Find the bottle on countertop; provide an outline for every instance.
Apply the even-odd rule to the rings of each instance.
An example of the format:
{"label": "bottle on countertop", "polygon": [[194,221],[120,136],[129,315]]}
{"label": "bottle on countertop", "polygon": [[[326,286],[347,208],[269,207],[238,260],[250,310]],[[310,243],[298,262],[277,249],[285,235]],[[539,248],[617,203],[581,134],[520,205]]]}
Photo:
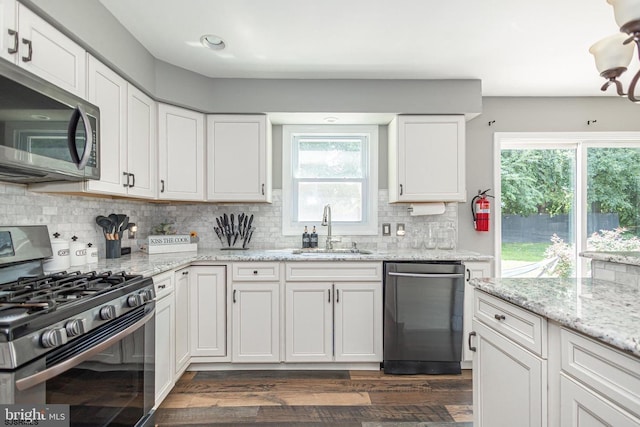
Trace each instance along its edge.
{"label": "bottle on countertop", "polygon": [[318,237],[315,226],[313,226],[312,232],[310,235],[310,247],[313,248],[317,248],[318,246]]}
{"label": "bottle on countertop", "polygon": [[302,237],[302,247],[305,248],[309,248],[310,246],[310,236],[308,232],[307,225],[306,227],[305,225],[304,230]]}

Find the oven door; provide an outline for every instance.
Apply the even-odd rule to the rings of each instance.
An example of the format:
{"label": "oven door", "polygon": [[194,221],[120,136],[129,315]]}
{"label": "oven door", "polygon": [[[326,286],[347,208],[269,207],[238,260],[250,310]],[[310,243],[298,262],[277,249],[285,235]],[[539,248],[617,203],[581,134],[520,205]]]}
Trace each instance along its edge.
{"label": "oven door", "polygon": [[15,403],[29,403],[64,404],[70,406],[70,426],[145,426],[153,424],[154,382],[155,301],[151,302],[107,324],[88,335],[77,339],[49,354],[42,360],[19,370],[15,378]]}

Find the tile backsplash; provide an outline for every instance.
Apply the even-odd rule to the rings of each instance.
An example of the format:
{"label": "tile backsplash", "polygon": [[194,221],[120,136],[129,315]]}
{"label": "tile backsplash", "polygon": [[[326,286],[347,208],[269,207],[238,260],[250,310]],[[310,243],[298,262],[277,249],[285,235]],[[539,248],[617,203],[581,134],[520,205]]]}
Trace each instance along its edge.
{"label": "tile backsplash", "polygon": [[[218,248],[222,246],[214,233],[215,218],[225,213],[241,213],[253,214],[255,231],[250,246],[257,249],[295,248],[301,245],[300,236],[282,236],[281,231],[282,190],[273,190],[273,204],[239,203],[193,203],[159,204],[142,201],[32,192],[22,185],[0,183],[0,225],[47,225],[50,233],[59,232],[66,241],[74,235],[81,241],[94,243],[98,246],[100,258],[104,256],[105,246],[102,230],[95,223],[95,216],[113,213],[129,214],[130,220],[138,225],[138,240],[123,239],[123,246],[131,246],[133,250],[138,250],[139,244],[143,244],[154,226],[163,222],[173,223],[179,233],[197,232],[200,238],[199,248]],[[447,203],[444,214],[425,216],[410,216],[406,204],[388,204],[388,190],[379,190],[379,224],[391,223],[392,236],[382,236],[381,225],[376,236],[339,236],[342,240],[337,247],[350,247],[352,241],[357,241],[358,247],[377,250],[411,248],[414,242],[415,231],[424,229],[429,222],[453,222],[457,229],[458,203]],[[395,235],[396,223],[405,223],[406,235],[402,237]],[[324,231],[318,222],[318,231],[320,235],[320,247],[324,244]]]}

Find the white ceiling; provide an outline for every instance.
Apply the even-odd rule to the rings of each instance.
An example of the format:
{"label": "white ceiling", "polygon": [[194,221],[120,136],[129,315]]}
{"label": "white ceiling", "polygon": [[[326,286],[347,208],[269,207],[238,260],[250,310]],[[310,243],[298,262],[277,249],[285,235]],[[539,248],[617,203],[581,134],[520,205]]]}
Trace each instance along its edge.
{"label": "white ceiling", "polygon": [[[598,74],[588,48],[599,39],[618,31],[611,6],[603,0],[245,0],[100,0],[105,6],[156,58],[210,77],[262,78],[431,79],[481,79],[484,96],[587,96],[600,95],[599,87],[605,82]],[[205,49],[198,41],[203,34],[214,34],[223,38],[228,46],[222,52]],[[639,68],[635,58],[628,75]]]}

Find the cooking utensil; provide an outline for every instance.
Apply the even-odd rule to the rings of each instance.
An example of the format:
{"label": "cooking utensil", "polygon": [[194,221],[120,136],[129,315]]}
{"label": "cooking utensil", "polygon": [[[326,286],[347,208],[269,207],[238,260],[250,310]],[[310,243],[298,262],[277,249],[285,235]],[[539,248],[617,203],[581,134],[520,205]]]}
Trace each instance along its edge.
{"label": "cooking utensil", "polygon": [[116,235],[115,237],[116,232],[116,228],[118,223],[118,218],[117,214],[113,213],[108,216],[108,218],[111,222],[111,224],[110,233],[113,240],[117,240]]}
{"label": "cooking utensil", "polygon": [[120,224],[118,228],[118,232],[121,239],[125,230],[127,230],[129,226],[129,218],[128,216],[124,216],[124,218]]}
{"label": "cooking utensil", "polygon": [[222,245],[224,245],[224,241],[223,241],[221,233],[219,228],[218,227],[214,227],[214,230]]}
{"label": "cooking utensil", "polygon": [[97,216],[96,218],[96,222],[103,230],[104,235],[107,240],[111,240],[111,230],[110,232],[111,224],[111,220],[108,218],[104,216]]}
{"label": "cooking utensil", "polygon": [[234,213],[230,214],[230,220],[231,234],[235,234],[234,225]]}

